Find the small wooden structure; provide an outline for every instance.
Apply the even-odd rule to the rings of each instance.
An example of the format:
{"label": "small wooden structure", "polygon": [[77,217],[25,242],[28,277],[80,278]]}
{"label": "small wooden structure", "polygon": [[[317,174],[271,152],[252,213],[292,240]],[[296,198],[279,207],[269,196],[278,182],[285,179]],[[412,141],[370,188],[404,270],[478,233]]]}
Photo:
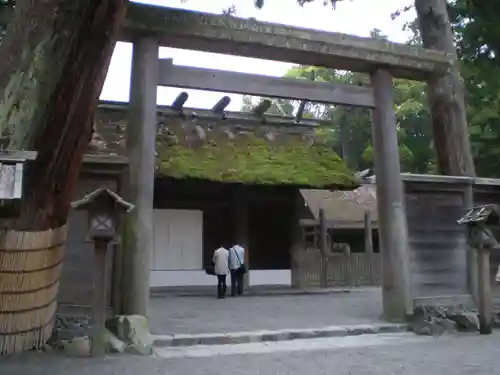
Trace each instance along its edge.
{"label": "small wooden structure", "polygon": [[[93,244],[88,241],[87,231],[89,219],[87,211],[72,209],[68,219],[68,229],[64,261],[64,266],[61,273],[58,297],[58,310],[60,314],[83,315],[90,315],[93,296],[93,289],[92,282],[94,275],[94,261]],[[127,158],[108,152],[106,147],[103,151],[85,155],[75,192],[73,200],[79,200],[98,189],[104,187],[118,194],[123,195],[123,185],[121,181],[124,169],[128,163]],[[122,267],[118,266],[122,261],[118,244],[112,244],[113,251],[108,251],[107,263],[113,282],[108,282],[107,301],[108,309],[114,306],[116,311],[120,311],[121,297],[119,292],[122,278],[120,271]],[[111,285],[117,286],[116,292],[112,290]],[[101,141],[96,138],[92,143]]]}
{"label": "small wooden structure", "polygon": [[[474,206],[487,205],[493,204],[496,205],[500,204],[500,179],[484,178],[475,178],[473,182],[469,185],[473,199],[470,200],[472,203],[464,208],[470,208]],[[500,251],[490,251],[490,273],[491,277],[490,281],[495,306],[500,306],[500,283],[495,281],[495,275],[500,265]],[[478,286],[474,271],[477,267],[477,256],[476,252],[468,251],[469,275],[469,289],[476,300]]]}
{"label": "small wooden structure", "polygon": [[129,212],[135,207],[124,200],[114,192],[106,188],[100,188],[80,199],[72,203],[72,207],[78,210],[84,210],[88,211],[88,240],[94,244],[95,271],[94,284],[94,292],[92,319],[93,317],[92,330],[91,351],[93,356],[102,356],[105,352],[104,332],[105,328],[107,300],[106,294],[107,288],[107,284],[110,278],[107,272],[108,268],[106,264],[107,254],[111,242],[115,240],[120,216],[124,212]]}
{"label": "small wooden structure", "polygon": [[500,212],[497,205],[484,205],[471,208],[458,220],[458,224],[466,225],[468,230],[468,241],[470,245],[477,253],[477,266],[475,276],[477,279],[477,305],[479,314],[480,334],[491,334],[493,321],[492,310],[492,298],[490,278],[490,252],[494,247],[498,247],[498,242],[492,229],[498,230],[500,223]]}
{"label": "small wooden structure", "polygon": [[[352,191],[334,191],[311,189],[302,189],[301,194],[308,212],[300,219],[303,242],[303,252],[301,256],[300,278],[299,287],[317,287],[321,285],[321,273],[324,273],[323,283],[330,287],[335,286],[379,286],[381,281],[380,255],[378,245],[375,185],[365,184]],[[329,238],[327,251],[328,257],[319,257],[321,225],[321,206],[324,211],[324,217]]]}

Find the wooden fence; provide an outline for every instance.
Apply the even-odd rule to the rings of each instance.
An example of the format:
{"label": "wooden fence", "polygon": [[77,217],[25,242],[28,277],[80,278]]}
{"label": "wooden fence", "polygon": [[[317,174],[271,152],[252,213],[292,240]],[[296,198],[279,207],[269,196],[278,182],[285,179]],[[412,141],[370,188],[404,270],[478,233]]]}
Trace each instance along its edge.
{"label": "wooden fence", "polygon": [[[349,255],[341,254],[333,254],[329,255],[326,261],[327,275],[327,287],[347,287],[370,286],[379,286],[381,275],[381,261],[380,254],[376,253],[353,253]],[[307,288],[316,287],[320,287],[321,281],[322,258],[319,249],[305,249],[301,256],[299,271],[300,275],[300,287]]]}

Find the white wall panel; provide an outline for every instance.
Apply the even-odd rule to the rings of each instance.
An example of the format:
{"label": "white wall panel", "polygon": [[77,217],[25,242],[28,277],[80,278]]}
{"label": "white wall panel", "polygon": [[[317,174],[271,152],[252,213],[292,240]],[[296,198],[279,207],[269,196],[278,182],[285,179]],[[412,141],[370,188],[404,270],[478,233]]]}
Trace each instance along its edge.
{"label": "white wall panel", "polygon": [[203,212],[198,210],[176,210],[158,209],[154,211],[154,238],[155,244],[151,267],[152,270],[198,270],[202,269],[203,229]]}

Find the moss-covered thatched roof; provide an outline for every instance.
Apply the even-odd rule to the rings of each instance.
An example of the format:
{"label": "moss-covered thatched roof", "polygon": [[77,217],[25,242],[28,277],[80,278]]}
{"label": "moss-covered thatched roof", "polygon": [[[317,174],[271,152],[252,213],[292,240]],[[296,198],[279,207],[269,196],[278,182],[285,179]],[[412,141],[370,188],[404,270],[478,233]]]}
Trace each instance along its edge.
{"label": "moss-covered thatched roof", "polygon": [[[287,185],[292,185],[305,187],[350,189],[358,186],[358,180],[346,166],[338,155],[332,151],[330,147],[315,137],[310,128],[291,125],[277,127],[251,124],[238,124],[231,120],[183,119],[179,117],[163,117],[159,114],[159,122],[156,148],[158,161],[157,166],[159,174],[175,178],[191,178],[233,183]],[[105,153],[124,154],[125,144],[126,110],[117,108],[100,108],[96,115],[95,126],[96,132],[90,145],[92,153]]]}

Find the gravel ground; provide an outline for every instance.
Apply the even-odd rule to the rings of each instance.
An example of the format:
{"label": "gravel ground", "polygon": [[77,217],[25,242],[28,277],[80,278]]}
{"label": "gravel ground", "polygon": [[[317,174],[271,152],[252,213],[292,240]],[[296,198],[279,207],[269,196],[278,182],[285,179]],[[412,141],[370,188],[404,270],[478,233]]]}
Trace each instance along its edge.
{"label": "gravel ground", "polygon": [[244,331],[267,329],[314,328],[335,325],[362,324],[373,324],[381,321],[382,307],[381,293],[380,289],[372,288],[355,291],[350,293],[330,294],[255,296],[245,296],[218,300],[212,296],[200,297],[183,297],[167,296],[152,298],[151,303],[150,318],[151,332],[157,334],[186,333],[210,333]]}
{"label": "gravel ground", "polygon": [[445,374],[462,375],[493,375],[499,373],[500,361],[500,331],[490,336],[481,336],[476,334],[443,336],[438,338],[427,337],[398,342],[368,346],[337,348],[310,351],[279,351],[262,354],[215,355],[201,358],[172,358],[168,359],[132,356],[113,357],[100,360],[63,358],[50,355],[41,356],[34,353],[20,357],[11,357],[0,360],[0,375],[48,375],[110,375],[114,374],[127,375],[183,375],[187,374],[200,375],[217,375],[224,374],[247,375],[302,375],[306,374],[323,375],[441,375]]}

